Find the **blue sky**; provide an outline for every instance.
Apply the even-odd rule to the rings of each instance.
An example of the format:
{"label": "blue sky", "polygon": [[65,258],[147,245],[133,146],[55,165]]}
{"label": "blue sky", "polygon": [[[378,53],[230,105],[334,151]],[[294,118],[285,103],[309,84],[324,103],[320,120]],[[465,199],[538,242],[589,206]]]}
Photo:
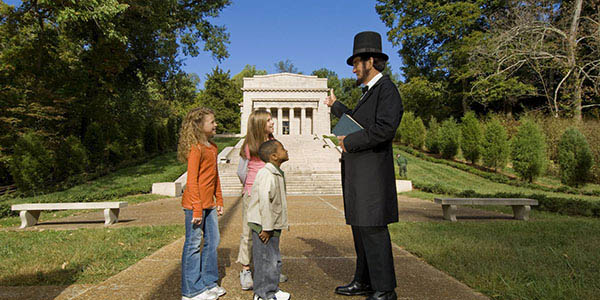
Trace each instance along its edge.
{"label": "blue sky", "polygon": [[[376,0],[263,0],[259,1],[241,0],[233,0],[231,5],[224,9],[219,17],[213,20],[213,24],[226,25],[230,34],[230,43],[228,47],[230,57],[220,63],[212,58],[209,53],[202,53],[196,57],[184,57],[184,71],[199,74],[203,84],[207,74],[217,65],[226,70],[231,70],[232,76],[239,72],[246,64],[255,65],[259,69],[265,70],[269,73],[275,73],[274,63],[288,59],[304,74],[309,74],[314,70],[325,67],[336,72],[339,77],[354,77],[351,68],[344,62],[352,52],[353,37],[358,32],[368,30],[379,32],[383,40],[383,51],[390,56],[390,63],[394,73],[400,73],[401,61],[397,53],[398,49],[393,47],[386,37],[387,30],[375,10]],[[21,1],[9,0],[8,4],[19,5]]]}

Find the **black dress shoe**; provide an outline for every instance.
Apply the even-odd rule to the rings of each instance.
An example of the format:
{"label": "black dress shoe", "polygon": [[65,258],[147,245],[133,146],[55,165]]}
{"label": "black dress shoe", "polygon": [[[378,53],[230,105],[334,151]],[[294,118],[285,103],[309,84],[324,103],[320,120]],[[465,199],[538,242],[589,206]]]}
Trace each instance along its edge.
{"label": "black dress shoe", "polygon": [[375,292],[367,298],[365,299],[368,300],[397,300],[397,296],[395,292],[396,291],[392,291],[382,292],[378,291],[376,292]]}
{"label": "black dress shoe", "polygon": [[335,293],[343,295],[351,296],[360,295],[365,295],[374,292],[369,284],[365,284],[355,281],[353,281],[347,285],[343,286],[340,286],[335,289]]}

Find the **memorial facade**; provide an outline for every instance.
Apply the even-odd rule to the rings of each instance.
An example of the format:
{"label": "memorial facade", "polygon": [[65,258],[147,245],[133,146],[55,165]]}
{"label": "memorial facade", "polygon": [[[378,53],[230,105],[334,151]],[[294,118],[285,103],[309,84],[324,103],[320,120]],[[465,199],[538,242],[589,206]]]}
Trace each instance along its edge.
{"label": "memorial facade", "polygon": [[248,117],[254,109],[265,109],[270,112],[275,123],[275,136],[288,135],[330,135],[330,108],[323,103],[328,94],[327,79],[315,76],[287,73],[277,73],[279,74],[259,75],[243,79],[243,101],[241,105],[241,134],[246,135]]}

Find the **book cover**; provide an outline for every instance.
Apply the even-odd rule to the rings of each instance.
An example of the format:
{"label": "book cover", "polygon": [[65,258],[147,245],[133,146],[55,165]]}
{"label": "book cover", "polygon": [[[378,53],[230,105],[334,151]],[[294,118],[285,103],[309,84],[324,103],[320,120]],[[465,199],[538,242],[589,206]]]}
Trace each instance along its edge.
{"label": "book cover", "polygon": [[363,127],[357,122],[352,118],[346,114],[344,114],[340,119],[332,131],[332,133],[336,136],[346,136],[350,134],[363,129]]}

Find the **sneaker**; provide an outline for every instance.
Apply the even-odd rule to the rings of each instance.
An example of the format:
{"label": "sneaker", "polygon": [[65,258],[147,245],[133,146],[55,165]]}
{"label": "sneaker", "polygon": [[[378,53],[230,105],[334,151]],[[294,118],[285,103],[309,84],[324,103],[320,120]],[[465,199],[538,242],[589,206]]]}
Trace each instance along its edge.
{"label": "sneaker", "polygon": [[[253,300],[264,300],[264,299],[255,294],[254,293],[254,297]],[[266,300],[277,300],[277,298],[275,297],[271,298]]]}
{"label": "sneaker", "polygon": [[193,297],[182,297],[183,300],[214,300],[218,299],[218,295],[210,290],[206,290],[206,291]]}
{"label": "sneaker", "polygon": [[217,285],[217,286],[214,287],[208,290],[210,291],[217,295],[219,297],[220,297],[226,294],[226,290],[222,287]]}
{"label": "sneaker", "polygon": [[282,273],[280,273],[279,282],[282,283],[287,282],[288,278],[288,276],[287,276]]}
{"label": "sneaker", "polygon": [[242,289],[243,290],[249,290],[253,289],[253,281],[252,274],[250,270],[242,270],[240,273],[240,281]]}
{"label": "sneaker", "polygon": [[291,296],[290,294],[281,290],[278,290],[275,294],[275,298],[278,300],[289,300]]}

